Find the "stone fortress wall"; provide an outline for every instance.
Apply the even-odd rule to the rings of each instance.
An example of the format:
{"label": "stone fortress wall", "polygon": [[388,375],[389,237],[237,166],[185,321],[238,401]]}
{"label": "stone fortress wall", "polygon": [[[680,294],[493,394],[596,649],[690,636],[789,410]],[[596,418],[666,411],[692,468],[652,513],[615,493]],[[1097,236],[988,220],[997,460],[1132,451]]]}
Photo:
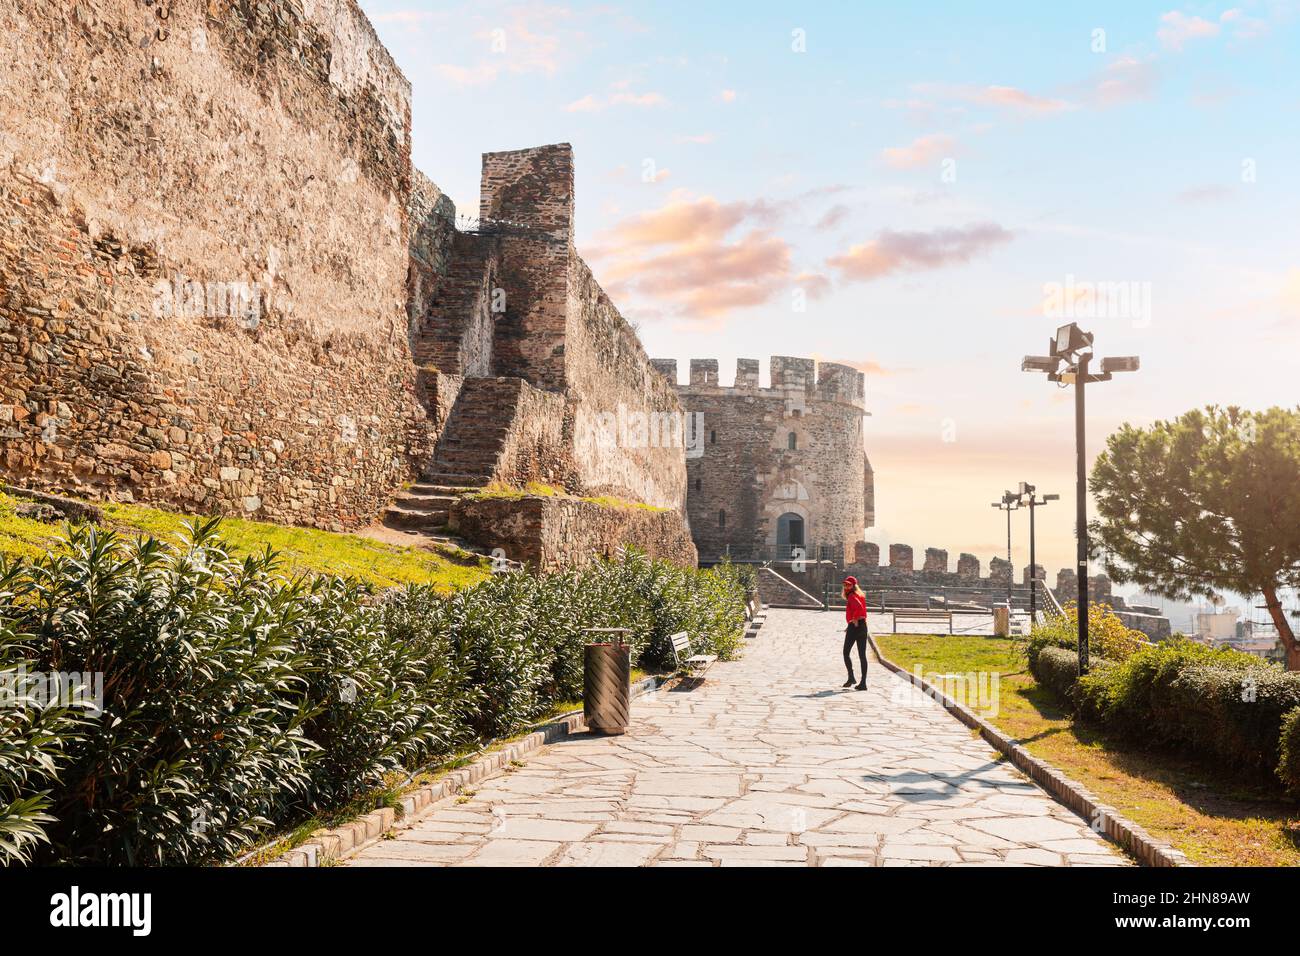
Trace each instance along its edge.
{"label": "stone fortress wall", "polygon": [[367,520],[428,453],[433,435],[416,391],[405,316],[410,195],[409,86],[352,0],[264,4],[35,0],[0,5],[0,206],[0,465],[24,484],[168,503],[190,510],[233,511],[284,522],[349,528]]}
{"label": "stone fortress wall", "polygon": [[484,155],[480,216],[512,228],[458,231],[453,204],[410,163],[410,87],[354,0],[289,0],[270,4],[125,0],[34,0],[19,7],[0,2],[0,105],[6,116],[0,149],[0,469],[20,485],[339,529],[372,522],[404,484],[432,470],[476,482],[546,480],[583,494],[613,495],[681,511],[685,493],[683,450],[609,440],[591,424],[621,409],[680,416],[676,394],[654,372],[637,338],[573,249],[573,156],[567,144]]}
{"label": "stone fortress wall", "polygon": [[715,560],[725,554],[742,561],[774,556],[780,540],[782,515],[798,515],[803,521],[803,544],[819,556],[824,551],[835,561],[846,561],[870,520],[871,474],[864,450],[865,380],[862,372],[848,366],[792,357],[771,357],[771,387],[760,388],[758,360],[739,359],[733,385],[720,385],[716,359],[692,359],[688,384],[679,385],[675,360],[654,360],[666,380],[674,385],[692,425],[694,445],[687,455],[687,506],[692,534],[702,559]]}
{"label": "stone fortress wall", "polygon": [[[882,565],[879,544],[859,540],[855,545],[852,561],[844,566],[843,573],[856,576],[873,602],[894,592],[925,592],[934,600],[944,600],[955,605],[974,604],[986,607],[995,602],[1005,601],[1008,585],[1012,585],[1013,601],[1018,608],[1027,607],[1031,570],[1027,565],[1016,582],[1013,563],[999,557],[990,559],[988,575],[983,577],[979,558],[969,553],[959,554],[955,571],[949,571],[949,551],[927,547],[919,569],[912,546],[899,543],[889,545],[886,563]],[[1128,604],[1122,596],[1114,594],[1110,578],[1104,574],[1089,576],[1089,602],[1110,605],[1127,626],[1141,631],[1154,641],[1171,635],[1170,621],[1154,607]],[[1077,572],[1068,568],[1058,572],[1052,592],[1058,603],[1077,601]],[[1047,574],[1039,564],[1033,570],[1033,577],[1047,584]]]}

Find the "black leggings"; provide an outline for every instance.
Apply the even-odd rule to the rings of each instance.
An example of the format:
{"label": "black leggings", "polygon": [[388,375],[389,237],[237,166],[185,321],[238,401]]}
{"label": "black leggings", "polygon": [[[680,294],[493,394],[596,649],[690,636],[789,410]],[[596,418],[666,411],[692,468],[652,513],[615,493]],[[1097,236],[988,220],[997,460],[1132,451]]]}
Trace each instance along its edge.
{"label": "black leggings", "polygon": [[866,647],[868,630],[866,620],[862,619],[846,626],[843,653],[845,665],[851,678],[853,674],[853,667],[851,657],[851,651],[855,643],[861,664],[862,678],[866,678],[868,666],[866,655]]}

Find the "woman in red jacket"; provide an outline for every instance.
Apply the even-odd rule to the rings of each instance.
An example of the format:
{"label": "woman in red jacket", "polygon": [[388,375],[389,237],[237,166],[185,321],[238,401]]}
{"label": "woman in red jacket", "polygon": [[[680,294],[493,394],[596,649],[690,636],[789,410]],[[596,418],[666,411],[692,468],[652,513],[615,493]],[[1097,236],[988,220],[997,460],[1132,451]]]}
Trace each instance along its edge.
{"label": "woman in red jacket", "polygon": [[861,666],[862,678],[856,685],[856,690],[866,690],[868,664],[866,657],[866,647],[868,630],[865,594],[859,586],[855,577],[849,576],[843,580],[843,593],[846,603],[846,617],[847,623],[843,653],[844,660],[848,674],[848,678],[843,687],[853,686],[855,681],[851,656],[852,646],[856,645]]}

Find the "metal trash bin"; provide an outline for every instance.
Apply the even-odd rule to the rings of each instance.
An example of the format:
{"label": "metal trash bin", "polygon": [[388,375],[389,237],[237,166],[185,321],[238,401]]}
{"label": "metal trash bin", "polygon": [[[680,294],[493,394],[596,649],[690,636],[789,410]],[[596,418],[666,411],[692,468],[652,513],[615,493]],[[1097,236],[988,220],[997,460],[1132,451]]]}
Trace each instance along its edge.
{"label": "metal trash bin", "polygon": [[994,636],[1006,638],[1010,636],[1010,606],[1004,603],[994,604],[993,613]]}
{"label": "metal trash bin", "polygon": [[584,716],[587,727],[593,732],[614,735],[625,733],[629,722],[630,706],[631,645],[625,642],[624,635],[632,633],[629,629],[613,628],[588,629],[589,634],[609,634],[612,641],[587,643],[584,649]]}

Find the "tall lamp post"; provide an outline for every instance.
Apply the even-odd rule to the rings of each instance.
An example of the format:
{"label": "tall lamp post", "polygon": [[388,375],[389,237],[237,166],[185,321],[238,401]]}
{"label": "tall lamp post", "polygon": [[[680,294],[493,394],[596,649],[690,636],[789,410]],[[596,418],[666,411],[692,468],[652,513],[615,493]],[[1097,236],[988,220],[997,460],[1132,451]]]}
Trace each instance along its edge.
{"label": "tall lamp post", "polygon": [[1007,556],[1009,568],[1008,587],[1008,615],[1010,615],[1012,607],[1012,590],[1014,582],[1014,566],[1012,562],[1011,523],[1011,512],[1018,509],[1020,505],[1020,496],[1008,490],[1006,490],[1000,501],[992,503],[991,507],[1006,511],[1007,517]]}
{"label": "tall lamp post", "polygon": [[1040,497],[1036,496],[1036,486],[1021,481],[1019,495],[1022,503],[1029,508],[1030,538],[1030,586],[1029,607],[1030,627],[1034,624],[1036,605],[1036,579],[1035,520],[1035,509],[1060,498],[1059,494],[1046,494]]}
{"label": "tall lamp post", "polygon": [[1135,356],[1102,358],[1099,373],[1090,373],[1089,365],[1092,358],[1094,334],[1082,331],[1074,322],[1059,328],[1049,343],[1049,354],[1045,356],[1025,356],[1022,362],[1022,371],[1046,373],[1049,380],[1064,386],[1073,384],[1075,388],[1076,476],[1076,521],[1078,600],[1078,653],[1080,674],[1088,673],[1089,667],[1088,620],[1088,566],[1087,489],[1085,438],[1085,387],[1087,383],[1111,380],[1115,372],[1137,371],[1139,367],[1139,358]]}

